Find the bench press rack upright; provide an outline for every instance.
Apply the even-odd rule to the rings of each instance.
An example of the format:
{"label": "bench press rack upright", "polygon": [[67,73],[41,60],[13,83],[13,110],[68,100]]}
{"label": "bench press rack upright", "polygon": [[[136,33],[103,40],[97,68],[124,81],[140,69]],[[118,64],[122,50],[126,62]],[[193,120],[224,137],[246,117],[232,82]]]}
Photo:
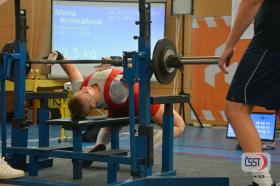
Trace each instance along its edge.
{"label": "bench press rack upright", "polygon": [[[123,63],[124,79],[129,85],[129,118],[113,118],[74,120],[52,120],[46,121],[46,125],[61,125],[73,131],[73,146],[69,148],[56,149],[58,148],[45,147],[32,149],[27,147],[28,139],[28,127],[24,119],[24,114],[26,94],[25,87],[26,49],[25,36],[26,26],[20,15],[20,0],[14,0],[15,4],[16,28],[15,53],[6,53],[3,57],[4,61],[1,67],[1,82],[2,112],[2,117],[6,107],[5,100],[5,81],[9,75],[9,69],[14,62],[15,102],[14,122],[12,124],[12,140],[11,147],[7,148],[6,143],[6,134],[2,134],[3,150],[3,156],[11,156],[11,162],[14,167],[24,169],[29,171],[29,176],[37,176],[39,167],[38,160],[42,157],[53,157],[73,159],[73,178],[78,179],[82,178],[82,160],[91,160],[104,162],[108,162],[107,173],[107,184],[132,185],[146,185],[157,184],[166,185],[172,183],[172,185],[185,185],[186,182],[191,186],[197,185],[202,182],[208,185],[228,185],[228,178],[195,178],[191,179],[187,178],[165,177],[168,176],[175,176],[176,172],[173,168],[173,103],[184,103],[189,101],[189,96],[178,96],[150,97],[151,54],[150,53],[150,4],[145,2],[145,0],[139,0],[139,6],[140,20],[135,23],[140,25],[140,35],[137,37],[138,41],[138,52],[124,52]],[[153,154],[153,127],[151,126],[150,103],[165,104],[163,133],[162,158],[162,169],[157,178],[152,178]],[[113,127],[112,138],[112,151],[101,153],[95,153],[89,154],[82,151],[81,132],[90,125],[94,125],[97,127]],[[118,129],[122,126],[129,122],[130,142],[130,156],[127,156],[125,152],[118,149],[119,143]],[[117,172],[119,164],[126,164],[130,165],[131,177],[140,179],[129,180],[119,184],[117,181]],[[139,83],[140,94],[139,116],[136,120],[134,109],[133,86],[135,82]],[[13,184],[28,185],[24,178],[13,180],[1,180],[0,182]],[[135,124],[139,122],[138,133],[137,137],[135,134]],[[32,184],[37,185],[42,184],[33,179]],[[132,59],[132,66],[128,66],[128,59]],[[26,160],[27,154],[29,157],[29,164],[28,169]],[[6,122],[2,118],[2,124]]]}

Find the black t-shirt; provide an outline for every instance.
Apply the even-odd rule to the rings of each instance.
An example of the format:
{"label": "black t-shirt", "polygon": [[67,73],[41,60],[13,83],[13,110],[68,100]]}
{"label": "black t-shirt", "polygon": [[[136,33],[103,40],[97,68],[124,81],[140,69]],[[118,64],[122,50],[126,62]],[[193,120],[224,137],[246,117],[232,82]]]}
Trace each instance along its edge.
{"label": "black t-shirt", "polygon": [[254,31],[255,33],[250,45],[259,48],[267,48],[275,50],[280,51],[280,0],[264,0],[264,1],[259,10],[254,20]]}

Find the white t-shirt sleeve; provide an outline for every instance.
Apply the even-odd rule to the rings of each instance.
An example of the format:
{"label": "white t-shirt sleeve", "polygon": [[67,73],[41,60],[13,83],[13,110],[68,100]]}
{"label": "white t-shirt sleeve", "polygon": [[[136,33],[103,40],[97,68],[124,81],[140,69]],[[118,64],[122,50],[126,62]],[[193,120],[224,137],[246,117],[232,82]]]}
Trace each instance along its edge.
{"label": "white t-shirt sleeve", "polygon": [[[111,99],[113,102],[113,103],[117,104],[121,104],[123,103],[127,100],[128,96],[128,89],[125,85],[125,84],[120,81],[119,77],[117,77],[111,82],[110,89],[110,94],[109,94]],[[122,78],[121,76],[120,78]]]}
{"label": "white t-shirt sleeve", "polygon": [[75,93],[79,91],[83,81],[81,80],[75,80],[71,82],[72,84],[73,93]]}

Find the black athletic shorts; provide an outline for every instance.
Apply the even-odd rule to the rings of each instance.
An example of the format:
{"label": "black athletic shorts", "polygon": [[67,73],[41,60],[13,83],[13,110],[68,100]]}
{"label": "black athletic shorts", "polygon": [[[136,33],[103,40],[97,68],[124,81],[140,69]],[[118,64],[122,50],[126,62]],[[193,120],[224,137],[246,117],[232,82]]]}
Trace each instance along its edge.
{"label": "black athletic shorts", "polygon": [[252,47],[247,49],[238,66],[227,95],[227,100],[234,102],[236,102],[265,107],[269,109],[273,109],[280,108],[280,51],[273,51],[269,49],[259,49]]}

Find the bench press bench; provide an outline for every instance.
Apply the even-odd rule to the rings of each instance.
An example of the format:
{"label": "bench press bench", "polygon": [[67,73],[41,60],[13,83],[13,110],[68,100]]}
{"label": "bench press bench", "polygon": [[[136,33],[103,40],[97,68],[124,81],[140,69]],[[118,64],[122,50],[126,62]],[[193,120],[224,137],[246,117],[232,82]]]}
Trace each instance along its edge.
{"label": "bench press bench", "polygon": [[[29,176],[37,176],[39,168],[39,161],[41,158],[54,157],[59,158],[72,159],[73,165],[73,179],[82,179],[82,160],[91,160],[101,162],[105,162],[108,164],[107,171],[107,184],[116,183],[117,177],[117,172],[119,164],[125,164],[130,165],[134,157],[128,156],[127,157],[128,151],[119,149],[119,132],[121,127],[129,125],[130,119],[129,117],[125,117],[115,118],[103,116],[91,116],[81,120],[63,119],[58,119],[48,120],[44,122],[44,126],[55,125],[63,126],[67,130],[73,130],[73,142],[72,146],[52,147],[47,146],[36,148],[14,147],[9,148],[11,154],[29,155]],[[151,97],[151,103],[156,104],[164,104],[165,106],[164,112],[163,139],[162,156],[162,165],[161,176],[166,175],[173,176],[176,174],[173,168],[173,103],[185,103],[189,101],[189,96],[159,96],[157,97]],[[112,130],[111,135],[111,150],[102,151],[93,153],[87,153],[82,151],[82,132],[89,128],[88,127],[100,128],[107,127],[111,127]],[[149,146],[147,150],[149,163],[153,164],[153,146]],[[140,130],[141,126],[139,126],[138,136],[140,137],[149,133],[149,137],[152,137],[151,131]],[[138,156],[137,162],[141,162],[144,157],[143,154]],[[135,123],[138,123],[138,118],[135,118]],[[136,153],[140,152],[138,149]]]}

